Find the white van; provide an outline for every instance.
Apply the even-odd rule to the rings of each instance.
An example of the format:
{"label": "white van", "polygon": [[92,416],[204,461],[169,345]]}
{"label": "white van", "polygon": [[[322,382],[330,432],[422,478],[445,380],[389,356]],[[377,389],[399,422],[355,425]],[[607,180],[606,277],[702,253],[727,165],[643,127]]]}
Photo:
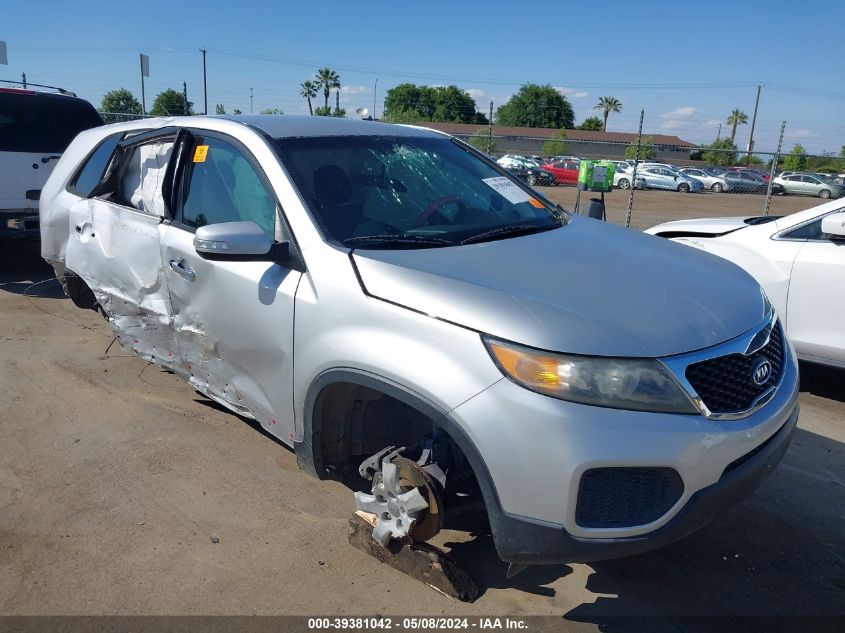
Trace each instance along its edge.
{"label": "white van", "polygon": [[102,119],[90,103],[64,90],[56,89],[52,92],[38,90],[0,87],[0,238],[38,236],[38,207],[41,190],[61,155],[78,133],[103,124]]}

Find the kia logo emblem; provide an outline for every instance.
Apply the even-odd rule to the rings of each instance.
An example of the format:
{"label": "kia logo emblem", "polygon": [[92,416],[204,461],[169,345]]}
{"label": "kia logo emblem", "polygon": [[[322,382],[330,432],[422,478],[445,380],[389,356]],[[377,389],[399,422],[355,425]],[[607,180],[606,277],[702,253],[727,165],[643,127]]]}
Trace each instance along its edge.
{"label": "kia logo emblem", "polygon": [[752,371],[752,379],[756,385],[761,386],[765,384],[769,379],[772,373],[772,367],[770,361],[765,358],[760,358],[755,364]]}

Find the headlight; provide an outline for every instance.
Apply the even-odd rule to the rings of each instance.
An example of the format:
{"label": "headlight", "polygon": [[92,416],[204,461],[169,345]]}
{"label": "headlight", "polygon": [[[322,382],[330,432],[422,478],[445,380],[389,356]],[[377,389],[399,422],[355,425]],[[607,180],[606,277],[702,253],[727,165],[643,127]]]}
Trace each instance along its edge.
{"label": "headlight", "polygon": [[496,340],[485,338],[484,342],[493,359],[505,375],[525,388],[563,400],[603,407],[653,412],[695,414],[699,412],[679,385],[663,366],[654,359],[597,357],[560,354],[539,351]]}

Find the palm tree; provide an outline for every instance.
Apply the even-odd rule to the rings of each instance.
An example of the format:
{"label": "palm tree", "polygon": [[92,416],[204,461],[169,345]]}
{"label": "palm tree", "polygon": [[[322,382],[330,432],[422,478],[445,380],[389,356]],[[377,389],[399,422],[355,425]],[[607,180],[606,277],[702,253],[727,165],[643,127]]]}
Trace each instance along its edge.
{"label": "palm tree", "polygon": [[738,124],[746,124],[748,121],[748,117],[745,113],[738,109],[734,109],[727,119],[727,123],[732,126],[731,139],[731,143],[733,143],[735,138],[736,130]]}
{"label": "palm tree", "polygon": [[606,131],[608,117],[610,112],[620,112],[622,108],[622,105],[620,101],[614,97],[601,97],[594,109],[603,111],[603,131]]}
{"label": "palm tree", "polygon": [[324,107],[328,109],[328,101],[331,90],[335,88],[339,90],[340,86],[340,76],[334,71],[327,67],[325,67],[318,70],[316,74],[316,85],[318,89],[322,89],[324,97]]}
{"label": "palm tree", "polygon": [[300,86],[300,96],[307,98],[310,115],[311,114],[313,117],[313,110],[311,100],[312,98],[316,98],[317,94],[317,87],[314,82],[310,80],[305,80]]}

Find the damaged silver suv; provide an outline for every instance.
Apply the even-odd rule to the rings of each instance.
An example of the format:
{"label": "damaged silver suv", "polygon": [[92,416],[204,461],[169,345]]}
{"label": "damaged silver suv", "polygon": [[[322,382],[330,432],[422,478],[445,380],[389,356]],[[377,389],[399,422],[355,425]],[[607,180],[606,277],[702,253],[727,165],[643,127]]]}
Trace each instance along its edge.
{"label": "damaged silver suv", "polygon": [[304,471],[321,478],[360,475],[369,481],[355,497],[356,506],[376,515],[374,537],[384,545],[392,538],[427,540],[460,512],[484,509],[499,557],[515,565],[599,560],[638,553],[672,542],[696,530],[726,507],[747,495],[784,455],[797,423],[798,376],[795,355],[766,296],[750,276],[726,261],[674,243],[567,213],[465,144],[444,134],[412,127],[317,117],[154,118],[80,133],[62,157],[41,196],[42,252],[77,305],[102,310],[123,346],[179,375],[196,389],[292,446]]}

